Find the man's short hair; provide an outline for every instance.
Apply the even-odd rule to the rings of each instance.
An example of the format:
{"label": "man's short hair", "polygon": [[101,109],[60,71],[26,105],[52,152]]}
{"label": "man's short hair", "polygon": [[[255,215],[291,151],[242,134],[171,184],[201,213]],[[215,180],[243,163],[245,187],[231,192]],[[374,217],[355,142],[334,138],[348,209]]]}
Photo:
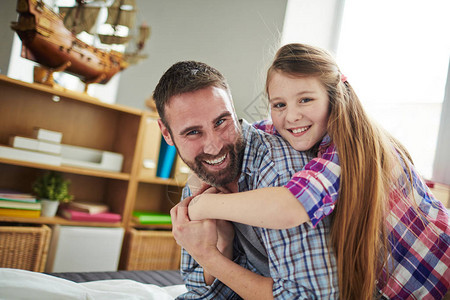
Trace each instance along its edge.
{"label": "man's short hair", "polygon": [[182,61],[173,65],[164,73],[156,87],[153,96],[157,110],[162,121],[167,128],[169,128],[165,115],[165,108],[171,97],[185,93],[192,92],[212,86],[224,89],[229,95],[231,100],[231,92],[224,76],[216,69],[204,63],[193,61]]}

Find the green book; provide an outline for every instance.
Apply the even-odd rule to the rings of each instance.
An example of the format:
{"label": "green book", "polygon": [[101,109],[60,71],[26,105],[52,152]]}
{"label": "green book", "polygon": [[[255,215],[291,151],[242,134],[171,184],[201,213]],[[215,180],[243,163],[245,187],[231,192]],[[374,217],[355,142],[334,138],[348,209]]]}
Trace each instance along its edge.
{"label": "green book", "polygon": [[142,211],[133,211],[133,219],[137,222],[141,224],[171,224],[171,218],[169,214],[158,213],[154,212]]}
{"label": "green book", "polygon": [[0,208],[20,209],[33,210],[41,210],[41,203],[39,202],[36,203],[26,202],[10,201],[0,200]]}

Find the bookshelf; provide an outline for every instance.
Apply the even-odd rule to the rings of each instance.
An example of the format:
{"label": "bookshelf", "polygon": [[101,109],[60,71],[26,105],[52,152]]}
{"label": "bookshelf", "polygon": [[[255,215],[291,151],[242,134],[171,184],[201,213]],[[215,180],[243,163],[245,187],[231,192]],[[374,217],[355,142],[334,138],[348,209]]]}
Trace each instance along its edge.
{"label": "bookshelf", "polygon": [[71,180],[70,191],[76,200],[107,204],[112,212],[120,214],[122,218],[121,223],[82,222],[72,221],[59,217],[20,218],[0,216],[0,222],[97,227],[122,227],[126,230],[134,228],[161,229],[171,229],[166,225],[143,226],[132,222],[132,210],[150,210],[167,213],[179,200],[184,183],[172,178],[162,179],[143,171],[142,159],[148,145],[153,143],[144,140],[148,135],[146,121],[150,118],[157,118],[157,114],[120,105],[104,103],[86,94],[52,88],[39,84],[27,83],[0,75],[0,146],[7,146],[10,136],[32,136],[33,128],[38,127],[63,133],[62,143],[65,144],[119,153],[123,155],[123,164],[121,172],[114,172],[62,165],[58,166],[0,158],[0,188],[31,192],[32,182],[47,170],[60,171],[64,177]]}

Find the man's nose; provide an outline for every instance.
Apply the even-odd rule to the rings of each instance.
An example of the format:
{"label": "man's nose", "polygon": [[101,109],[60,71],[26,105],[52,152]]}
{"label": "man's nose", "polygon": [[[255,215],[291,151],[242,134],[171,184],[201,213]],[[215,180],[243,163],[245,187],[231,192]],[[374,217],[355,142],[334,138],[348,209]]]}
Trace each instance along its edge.
{"label": "man's nose", "polygon": [[204,147],[204,153],[212,155],[216,155],[219,154],[223,147],[223,140],[219,134],[213,132],[208,135],[208,137],[205,142]]}

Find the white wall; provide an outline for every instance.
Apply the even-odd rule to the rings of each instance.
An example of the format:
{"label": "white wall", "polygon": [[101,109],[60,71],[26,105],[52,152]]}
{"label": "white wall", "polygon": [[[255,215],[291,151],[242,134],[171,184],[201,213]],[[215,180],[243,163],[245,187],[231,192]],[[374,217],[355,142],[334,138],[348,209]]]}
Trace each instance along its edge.
{"label": "white wall", "polygon": [[198,60],[211,65],[224,74],[230,85],[238,115],[251,121],[263,117],[265,113],[264,109],[258,108],[258,104],[265,105],[265,100],[258,97],[261,91],[265,70],[272,56],[273,50],[279,47],[280,34],[283,25],[287,0],[231,0],[227,1],[217,0],[168,0],[164,1],[154,0],[138,0],[137,4],[140,10],[140,19],[145,18],[146,22],[152,27],[152,34],[144,52],[149,54],[148,59],[122,72],[117,99],[117,103],[125,104],[144,109],[144,102],[150,96],[163,73],[173,64],[182,60]]}
{"label": "white wall", "polygon": [[11,52],[13,42],[14,32],[10,27],[11,22],[17,20],[16,6],[17,0],[1,0],[0,5],[0,68],[0,74],[6,75],[8,71],[9,63]]}
{"label": "white wall", "polygon": [[286,15],[284,23],[284,30],[282,38],[282,44],[297,42],[313,45],[326,49],[332,53],[336,53],[340,32],[341,21],[344,7],[345,0],[289,0],[288,2]]}
{"label": "white wall", "polygon": [[[152,0],[137,0],[138,10],[138,20],[145,20],[152,28],[152,34],[144,52],[149,55],[148,59],[121,72],[116,102],[122,104],[139,108],[145,108],[145,100],[150,96],[163,72],[174,63],[178,61],[191,59],[203,61],[219,69],[227,78],[231,87],[238,115],[251,121],[265,117],[267,113],[267,103],[261,94],[263,90],[265,72],[275,52],[281,44],[294,41],[299,41],[323,47],[332,51],[336,49],[341,14],[344,0],[244,0],[231,0],[227,1],[213,0],[168,0],[164,1]],[[1,14],[0,22],[7,22],[0,28],[0,34],[10,36],[8,43],[2,43],[0,50],[11,51],[13,32],[9,27],[9,22],[16,19],[15,5],[17,0],[2,0],[0,13],[6,13],[5,18]],[[107,86],[103,89],[103,85],[91,85],[88,93],[104,101],[116,95],[116,88]],[[8,66],[9,54],[0,52],[0,69],[3,62]],[[283,34],[282,43],[280,43],[284,25],[289,28]],[[285,21],[286,6],[290,8]],[[31,65],[28,72],[31,79]]]}
{"label": "white wall", "polygon": [[443,183],[450,185],[450,60],[448,69],[447,78],[444,101],[442,107],[439,132],[433,169],[433,174],[432,179],[438,182]]}

